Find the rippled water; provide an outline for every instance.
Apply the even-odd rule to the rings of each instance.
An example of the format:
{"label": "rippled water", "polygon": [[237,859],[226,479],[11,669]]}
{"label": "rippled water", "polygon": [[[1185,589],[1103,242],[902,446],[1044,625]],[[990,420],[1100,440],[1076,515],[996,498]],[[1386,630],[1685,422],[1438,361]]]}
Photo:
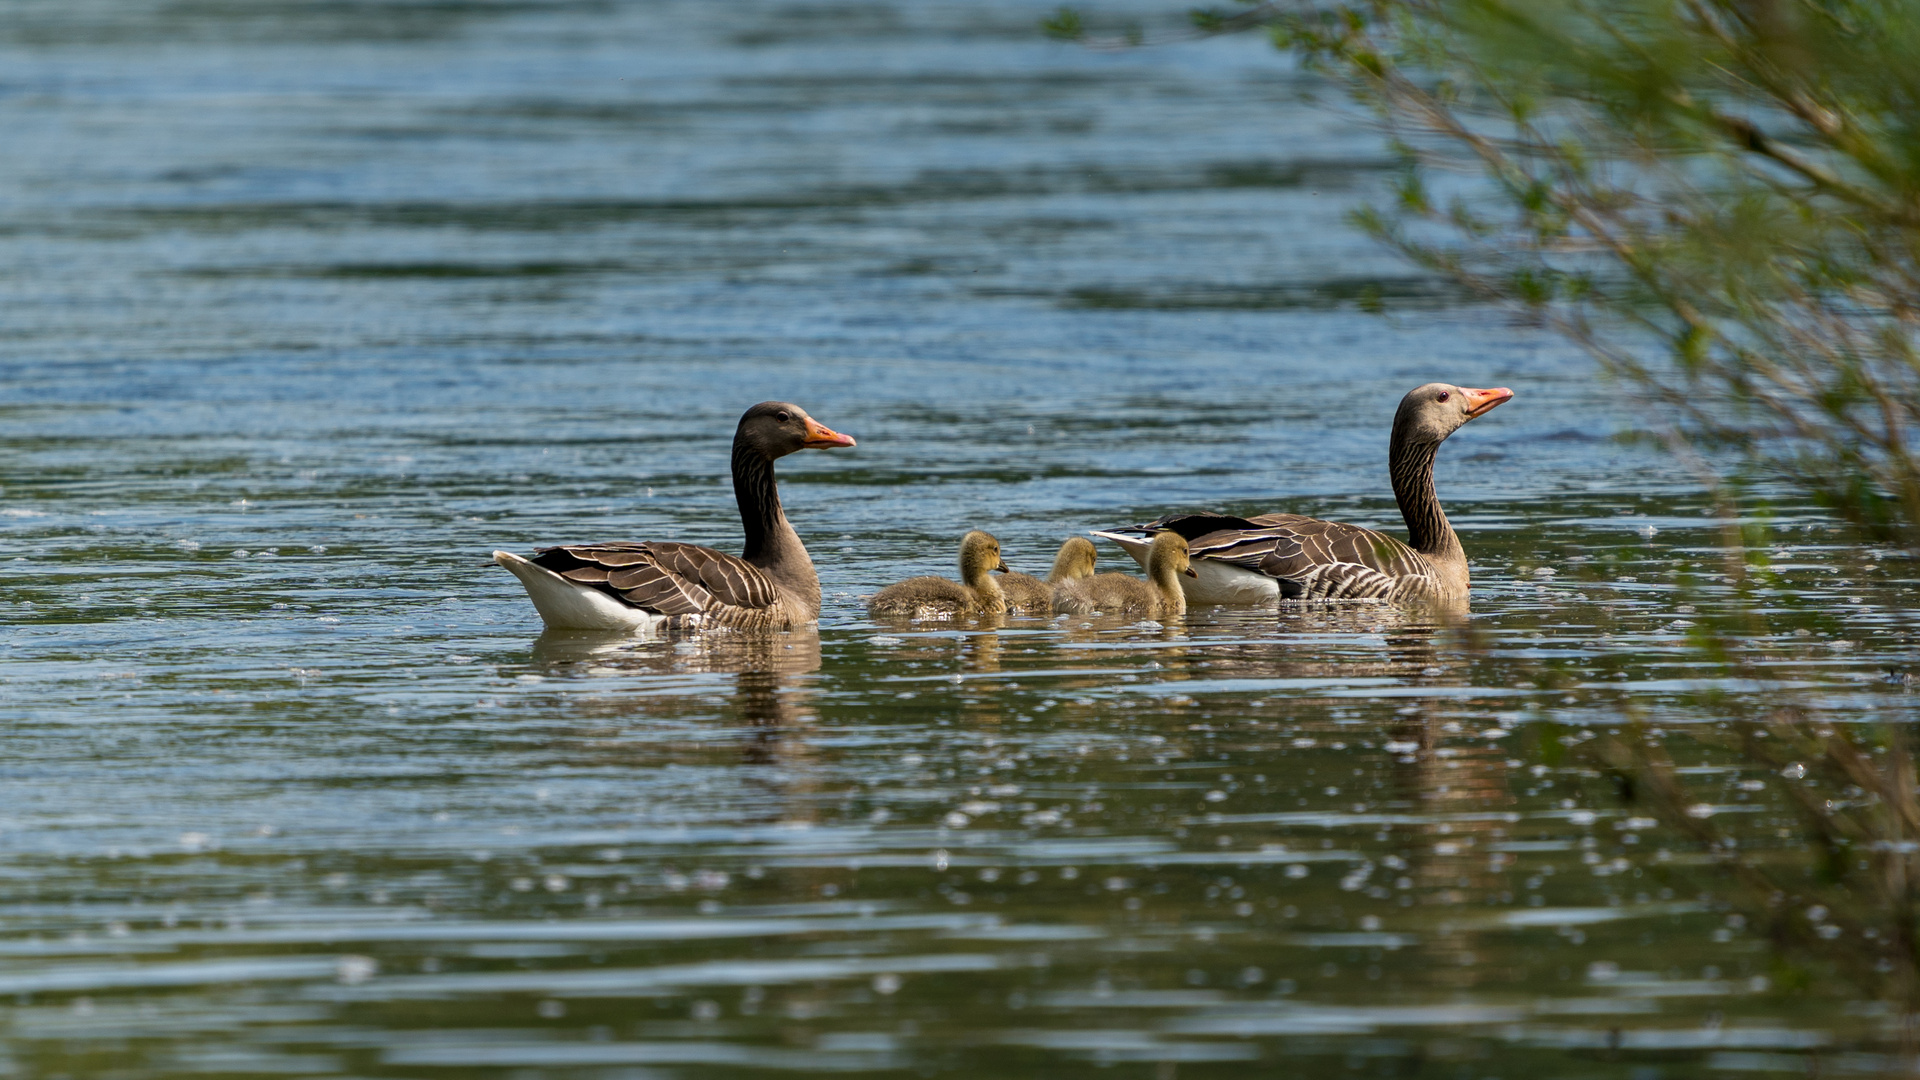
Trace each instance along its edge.
{"label": "rippled water", "polygon": [[[223,3],[42,0],[0,19],[0,317],[5,779],[0,836],[0,1073],[19,1075],[679,1076],[836,1071],[986,1075],[1244,1075],[1249,1066],[1446,1077],[1880,1069],[1890,1045],[1878,1003],[1795,996],[1704,855],[1623,804],[1579,744],[1632,718],[1682,732],[1787,698],[1840,722],[1911,718],[1913,565],[1841,542],[1816,513],[1783,503],[1746,522],[1768,558],[1743,674],[1708,665],[1690,636],[1738,606],[1711,508],[1681,468],[1616,434],[1635,419],[1576,352],[1396,266],[1339,223],[1388,167],[1376,139],[1255,40],[1102,55],[1044,43],[1036,4]],[[1015,568],[1043,572],[1061,536],[1177,508],[1296,509],[1398,528],[1381,458],[1398,394],[1434,377],[1519,392],[1443,450],[1440,483],[1475,562],[1470,618],[1376,610],[1196,611],[1180,624],[1015,620],[1002,627],[872,623],[860,597],[908,573],[945,572],[966,527],[997,532]],[[737,544],[726,440],[747,403],[793,398],[861,446],[783,462],[787,504],[821,568],[827,602],[818,633],[655,642],[549,637],[489,551],[566,540],[655,537]],[[1772,777],[1701,750],[1690,773],[1750,844],[1807,861]]]}

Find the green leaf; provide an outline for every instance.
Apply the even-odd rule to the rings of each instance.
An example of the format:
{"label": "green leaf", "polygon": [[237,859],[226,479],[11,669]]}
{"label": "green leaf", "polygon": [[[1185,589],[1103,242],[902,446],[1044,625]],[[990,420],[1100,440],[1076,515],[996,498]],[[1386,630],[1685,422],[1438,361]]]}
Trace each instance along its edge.
{"label": "green leaf", "polygon": [[1086,37],[1086,28],[1082,17],[1077,10],[1069,7],[1061,7],[1052,15],[1042,20],[1041,27],[1048,37],[1064,41],[1083,41]]}

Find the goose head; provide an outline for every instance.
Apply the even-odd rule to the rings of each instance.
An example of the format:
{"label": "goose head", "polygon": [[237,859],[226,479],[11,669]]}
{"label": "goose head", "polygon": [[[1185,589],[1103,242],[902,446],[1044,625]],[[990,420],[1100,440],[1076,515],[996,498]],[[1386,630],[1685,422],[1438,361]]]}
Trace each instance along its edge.
{"label": "goose head", "polygon": [[1163,571],[1197,578],[1198,574],[1191,566],[1188,542],[1182,535],[1172,531],[1163,531],[1156,534],[1149,548],[1147,567],[1150,578],[1158,578]]}
{"label": "goose head", "polygon": [[1404,397],[1396,413],[1393,426],[1394,441],[1412,444],[1437,445],[1470,420],[1483,414],[1513,397],[1513,392],[1508,388],[1476,389],[1441,383],[1430,383],[1414,389]]}
{"label": "goose head", "polygon": [[993,572],[1005,573],[1009,570],[1002,559],[998,540],[990,534],[979,530],[973,530],[964,536],[961,543],[960,556],[961,581],[977,589],[990,582],[989,574]]}
{"label": "goose head", "polygon": [[857,442],[852,437],[835,432],[814,420],[803,408],[786,402],[768,401],[754,405],[741,417],[735,441],[746,445],[770,461],[804,449],[820,449],[855,446]]}
{"label": "goose head", "polygon": [[1096,568],[1097,551],[1094,545],[1084,537],[1074,536],[1064,542],[1058,552],[1049,577],[1049,582],[1059,582],[1094,576]]}

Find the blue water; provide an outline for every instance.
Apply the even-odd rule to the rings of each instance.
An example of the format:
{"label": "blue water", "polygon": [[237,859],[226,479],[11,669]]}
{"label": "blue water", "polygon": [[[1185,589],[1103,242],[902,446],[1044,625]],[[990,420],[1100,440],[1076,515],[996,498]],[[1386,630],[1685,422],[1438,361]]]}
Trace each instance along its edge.
{"label": "blue water", "polygon": [[[0,17],[0,567],[0,715],[9,751],[0,765],[0,1075],[680,1076],[843,1071],[1050,1076],[1100,1063],[1128,1076],[1235,1075],[1276,1065],[1454,1076],[1804,1067],[1823,1052],[1885,1050],[1859,1008],[1779,998],[1759,939],[1729,932],[1711,876],[1555,747],[1635,713],[1677,726],[1717,721],[1735,701],[1799,692],[1844,718],[1911,714],[1911,694],[1882,676],[1912,663],[1911,574],[1786,499],[1768,509],[1777,683],[1703,668],[1687,624],[1728,607],[1712,510],[1689,471],[1621,434],[1643,417],[1575,348],[1416,275],[1343,224],[1392,174],[1378,133],[1257,39],[1220,40],[1114,53],[1048,43],[1036,30],[1051,3],[39,2]],[[1043,572],[1061,536],[1183,508],[1294,509],[1398,528],[1384,473],[1386,426],[1401,392],[1431,379],[1517,391],[1443,450],[1439,484],[1476,564],[1471,620],[1386,611],[1197,612],[1175,626],[1028,620],[1001,628],[871,623],[861,597],[908,574],[948,572],[962,531],[992,529],[1016,569]],[[818,633],[654,643],[545,637],[519,588],[486,554],[575,539],[676,539],[738,545],[726,450],[739,412],[767,397],[795,400],[860,446],[782,462],[785,501],[820,569],[826,600]]]}

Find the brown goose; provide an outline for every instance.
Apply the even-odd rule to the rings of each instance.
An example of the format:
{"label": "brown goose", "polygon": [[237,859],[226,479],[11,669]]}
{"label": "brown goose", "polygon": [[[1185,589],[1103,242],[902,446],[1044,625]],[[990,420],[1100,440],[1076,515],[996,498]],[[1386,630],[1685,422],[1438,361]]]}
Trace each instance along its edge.
{"label": "brown goose", "polygon": [[997,539],[984,531],[974,530],[963,536],[959,560],[961,582],[930,576],[914,577],[882,589],[871,598],[868,607],[875,614],[945,617],[980,614],[1003,614],[1007,609],[1007,600],[992,574],[1006,571]]}
{"label": "brown goose", "polygon": [[1098,552],[1090,541],[1078,536],[1068,538],[1060,548],[1048,577],[1044,581],[1031,575],[1009,571],[998,583],[1006,596],[1009,609],[1022,614],[1048,614],[1052,613],[1055,586],[1065,581],[1093,576]]}
{"label": "brown goose", "polygon": [[855,439],[823,427],[795,404],[765,401],[748,409],[738,424],[732,447],[733,484],[746,538],[743,558],[706,547],[677,542],[610,542],[538,549],[532,560],[499,550],[492,557],[520,579],[548,628],[576,630],[654,629],[722,626],[746,629],[783,629],[816,621],[822,603],[818,578],[802,542],[785,515],[777,491],[773,461],[799,450],[855,446]]}
{"label": "brown goose", "polygon": [[1078,614],[1105,613],[1167,617],[1183,615],[1188,605],[1180,576],[1194,577],[1187,541],[1176,532],[1166,531],[1156,534],[1149,544],[1146,563],[1147,579],[1143,580],[1119,573],[1109,573],[1073,579],[1060,584],[1054,591],[1055,610]]}
{"label": "brown goose", "polygon": [[1093,533],[1119,543],[1144,565],[1148,539],[1159,530],[1172,530],[1188,538],[1198,576],[1186,586],[1189,602],[1206,604],[1259,605],[1294,599],[1375,599],[1393,602],[1459,600],[1470,593],[1465,553],[1434,492],[1433,471],[1438,446],[1461,426],[1513,397],[1508,388],[1472,389],[1432,382],[1407,393],[1395,414],[1389,448],[1389,474],[1409,534],[1406,542],[1369,529],[1281,512],[1248,518],[1209,513],[1169,515],[1144,525]]}

